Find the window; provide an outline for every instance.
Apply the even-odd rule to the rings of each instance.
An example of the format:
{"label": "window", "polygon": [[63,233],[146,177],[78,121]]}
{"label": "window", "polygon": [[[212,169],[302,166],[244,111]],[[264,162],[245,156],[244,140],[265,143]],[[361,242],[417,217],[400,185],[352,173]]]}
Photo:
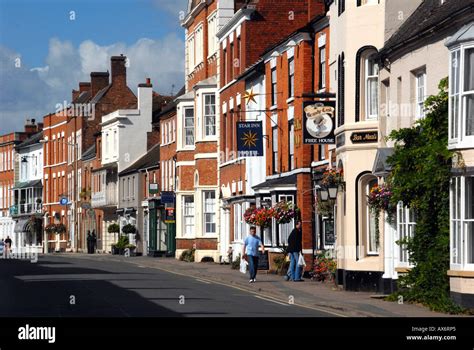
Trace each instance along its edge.
{"label": "window", "polygon": [[378,4],[379,2],[379,0],[357,0],[357,6],[372,5]]}
{"label": "window", "polygon": [[416,222],[413,210],[405,206],[404,206],[403,202],[399,202],[397,206],[397,229],[399,245],[399,257],[400,265],[409,266],[409,254],[405,243],[407,239],[412,239],[414,234]]}
{"label": "window", "polygon": [[390,115],[390,81],[391,80],[387,79],[383,81],[381,85],[382,89],[382,94],[381,99],[384,103],[381,107],[382,113],[385,117],[389,117]]}
{"label": "window", "polygon": [[244,222],[243,216],[246,210],[249,206],[249,204],[248,203],[234,204],[234,241],[243,241],[247,236],[247,229],[248,225]]}
{"label": "window", "polygon": [[204,201],[203,205],[204,209],[204,233],[216,233],[216,208],[215,191],[204,191],[203,193]]}
{"label": "window", "polygon": [[194,144],[194,108],[184,108],[184,134],[185,146],[193,146]]}
{"label": "window", "polygon": [[235,57],[234,48],[234,42],[230,43],[230,50],[229,48],[230,53],[230,57],[229,64],[231,68],[230,80],[234,78],[234,72],[235,68],[234,61]]}
{"label": "window", "polygon": [[319,150],[319,160],[322,161],[326,159],[325,150],[325,145],[321,144],[318,146]]}
{"label": "window", "polygon": [[272,106],[275,106],[277,103],[277,72],[276,67],[273,67],[271,70],[271,100]]}
{"label": "window", "polygon": [[289,74],[289,78],[288,85],[289,83],[288,96],[289,98],[294,97],[294,93],[295,91],[294,87],[295,83],[295,66],[294,57],[290,57],[292,58],[289,58],[288,63],[289,68],[288,69]]}
{"label": "window", "polygon": [[217,11],[208,18],[208,56],[211,56],[216,52],[218,44],[216,35],[217,31]]}
{"label": "window", "polygon": [[[367,205],[367,214],[366,218],[367,222],[367,232],[368,254],[376,254],[378,251],[378,239],[376,236],[376,222],[375,213],[369,209]],[[366,196],[369,196],[370,191],[373,187],[377,186],[377,179],[370,180],[366,186]]]}
{"label": "window", "polygon": [[[288,239],[289,235],[293,229],[294,227],[294,221],[293,219],[290,223],[284,224],[280,224],[278,230],[278,242],[280,246],[283,245],[287,246],[288,244]],[[295,198],[291,195],[280,195],[279,197],[279,201],[293,202]]]}
{"label": "window", "polygon": [[474,269],[474,176],[466,177],[453,177],[451,185],[451,235],[450,243],[451,245],[451,263],[464,266],[468,265]]}
{"label": "window", "polygon": [[272,130],[272,134],[273,160],[273,173],[277,173],[278,171],[278,127],[274,127]]}
{"label": "window", "polygon": [[450,72],[450,139],[455,140],[459,138],[463,141],[469,142],[474,139],[474,47],[462,48],[452,52],[450,62],[451,67]]}
{"label": "window", "polygon": [[185,236],[194,234],[194,196],[190,195],[192,196],[183,196],[183,235]]}
{"label": "window", "polygon": [[215,136],[216,134],[216,127],[215,94],[204,94],[204,118],[205,136]]}
{"label": "window", "polygon": [[337,104],[338,108],[337,112],[338,118],[338,127],[344,125],[345,121],[345,78],[344,56],[343,52],[338,58],[338,89]]}
{"label": "window", "polygon": [[227,51],[224,47],[223,52],[222,65],[223,72],[224,84],[223,85],[227,84],[228,78],[227,67],[226,62],[227,64]]}
{"label": "window", "polygon": [[294,148],[294,136],[295,138],[294,129],[294,124],[292,120],[289,124],[289,169],[290,171],[295,169],[295,165]]}
{"label": "window", "polygon": [[196,44],[196,60],[195,65],[198,65],[203,62],[203,51],[204,45],[203,30],[203,26],[200,26],[196,31],[196,36],[195,34],[196,41],[195,46]]}
{"label": "window", "polygon": [[372,55],[367,58],[365,62],[366,64],[365,69],[366,73],[365,78],[366,109],[366,119],[370,120],[378,118],[378,79],[379,69],[378,64],[374,55]]}
{"label": "window", "polygon": [[345,10],[345,0],[338,0],[338,16],[340,16]]}
{"label": "window", "polygon": [[426,93],[425,91],[426,87],[426,74],[425,72],[421,72],[416,74],[415,79],[416,85],[415,83],[416,95],[416,119],[423,118],[425,114],[424,111],[424,104]]}
{"label": "window", "polygon": [[465,111],[463,111],[463,116],[465,120],[465,136],[474,136],[474,48],[470,48],[465,50],[464,61],[464,71],[463,78],[464,82],[463,87],[463,103],[465,107]]}
{"label": "window", "polygon": [[195,38],[194,34],[190,36],[188,40],[188,61],[189,69],[188,74],[192,72],[194,69],[196,64],[195,59]]}
{"label": "window", "polygon": [[319,49],[319,89],[324,89],[326,86],[326,50],[325,46],[324,46]]}
{"label": "window", "polygon": [[450,112],[449,110],[450,118],[449,117],[450,124],[450,139],[457,139],[459,134],[460,104],[459,106],[460,96],[460,70],[461,66],[460,61],[460,51],[458,50],[451,53],[450,66],[451,64],[450,75],[449,91],[450,97]]}

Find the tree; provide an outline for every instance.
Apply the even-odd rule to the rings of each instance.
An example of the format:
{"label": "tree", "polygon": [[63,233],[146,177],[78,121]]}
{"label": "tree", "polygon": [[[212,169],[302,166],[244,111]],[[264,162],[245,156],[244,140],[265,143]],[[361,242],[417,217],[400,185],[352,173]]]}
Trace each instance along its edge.
{"label": "tree", "polygon": [[397,294],[403,295],[405,300],[422,303],[434,310],[449,312],[457,312],[461,309],[453,303],[449,294],[449,278],[447,274],[449,267],[449,192],[451,161],[453,153],[448,150],[448,104],[447,79],[443,79],[439,85],[439,95],[429,97],[425,103],[426,117],[420,120],[411,128],[406,128],[393,131],[388,138],[395,141],[394,153],[387,161],[392,167],[392,172],[388,180],[393,192],[392,203],[395,204],[401,201],[415,213],[416,221],[415,233],[412,238],[398,243],[406,245],[410,257],[410,261],[414,266],[409,273],[399,279],[399,290]]}

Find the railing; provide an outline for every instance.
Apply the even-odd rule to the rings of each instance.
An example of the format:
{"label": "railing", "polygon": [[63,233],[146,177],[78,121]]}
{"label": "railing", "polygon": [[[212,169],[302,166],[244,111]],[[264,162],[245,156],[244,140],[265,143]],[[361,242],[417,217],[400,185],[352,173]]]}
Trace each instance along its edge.
{"label": "railing", "polygon": [[113,185],[108,185],[106,189],[102,191],[98,192],[93,192],[91,198],[91,204],[93,208],[96,208],[106,206],[115,206],[118,204],[117,197],[116,188],[115,184]]}
{"label": "railing", "polygon": [[17,204],[11,207],[10,210],[11,215],[17,215],[28,214],[41,213],[42,211],[42,204],[40,203],[23,203],[21,204]]}

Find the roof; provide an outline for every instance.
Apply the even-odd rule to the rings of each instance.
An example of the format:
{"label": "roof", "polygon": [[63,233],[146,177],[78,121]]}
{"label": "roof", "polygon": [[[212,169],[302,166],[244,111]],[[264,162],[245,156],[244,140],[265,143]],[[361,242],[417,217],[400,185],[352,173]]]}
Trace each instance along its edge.
{"label": "roof", "polygon": [[373,174],[377,176],[382,177],[388,175],[391,171],[392,170],[391,165],[387,163],[387,161],[388,157],[392,156],[394,152],[394,148],[379,148],[376,155],[372,171]]}
{"label": "roof", "polygon": [[84,152],[83,153],[81,159],[84,160],[88,160],[93,159],[96,155],[96,145],[94,142],[93,145],[90,147]]}
{"label": "roof", "polygon": [[452,17],[468,14],[473,16],[474,0],[448,0],[442,5],[439,0],[424,0],[412,14],[386,42],[382,52],[386,54],[406,45],[407,42],[422,37],[430,36],[439,31],[434,29],[440,27],[450,28],[453,24]]}
{"label": "roof", "polygon": [[35,180],[24,182],[19,182],[15,185],[14,189],[18,189],[33,188],[37,188],[42,187],[42,181],[40,178],[39,180]]}
{"label": "roof", "polygon": [[76,104],[82,103],[86,103],[91,97],[91,92],[89,89],[88,91],[84,91],[79,94],[72,102],[73,103],[78,103]]}
{"label": "roof", "polygon": [[31,136],[16,146],[16,149],[21,149],[35,144],[39,144],[39,142],[42,138],[43,140],[43,132],[41,131]]}
{"label": "roof", "polygon": [[122,176],[137,172],[141,169],[145,169],[158,166],[160,161],[160,146],[161,145],[157,144],[150,149],[147,153],[130,166],[119,173],[119,176]]}
{"label": "roof", "polygon": [[103,96],[104,96],[111,86],[111,84],[108,85],[97,92],[97,93],[92,99],[90,102],[92,104],[98,103]]}
{"label": "roof", "polygon": [[264,182],[252,187],[254,190],[261,189],[269,189],[277,187],[295,186],[297,181],[296,174],[295,174],[287,176],[269,179]]}
{"label": "roof", "polygon": [[196,89],[208,87],[215,87],[217,84],[217,78],[214,76],[213,76],[206,79],[202,80],[193,86],[193,89]]}
{"label": "roof", "polygon": [[464,26],[450,38],[446,41],[445,46],[450,47],[458,45],[465,42],[473,42],[474,40],[474,22],[472,22]]}

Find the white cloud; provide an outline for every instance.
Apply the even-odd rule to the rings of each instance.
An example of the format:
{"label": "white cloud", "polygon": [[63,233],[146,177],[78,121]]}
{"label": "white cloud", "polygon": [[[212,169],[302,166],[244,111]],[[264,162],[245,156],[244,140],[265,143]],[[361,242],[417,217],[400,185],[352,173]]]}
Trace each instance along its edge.
{"label": "white cloud", "polygon": [[21,130],[25,118],[35,118],[39,120],[46,114],[54,111],[55,105],[71,98],[71,89],[78,89],[78,81],[90,81],[90,71],[110,71],[110,56],[124,54],[129,58],[129,66],[127,70],[127,82],[130,88],[136,92],[137,84],[144,82],[146,77],[150,77],[154,86],[154,90],[160,93],[167,94],[171,91],[171,86],[175,84],[174,93],[184,84],[184,41],[175,34],[171,34],[157,40],[143,38],[128,46],[122,43],[117,43],[107,46],[101,46],[89,40],[82,42],[78,47],[74,47],[72,43],[54,38],[50,40],[48,54],[45,60],[45,66],[30,68],[24,67],[16,68],[14,62],[20,55],[4,47],[0,47],[0,134],[15,130]]}
{"label": "white cloud", "polygon": [[181,12],[185,13],[187,12],[188,0],[154,0],[153,2],[155,6],[159,9],[166,11],[177,16],[178,17],[179,16]]}

